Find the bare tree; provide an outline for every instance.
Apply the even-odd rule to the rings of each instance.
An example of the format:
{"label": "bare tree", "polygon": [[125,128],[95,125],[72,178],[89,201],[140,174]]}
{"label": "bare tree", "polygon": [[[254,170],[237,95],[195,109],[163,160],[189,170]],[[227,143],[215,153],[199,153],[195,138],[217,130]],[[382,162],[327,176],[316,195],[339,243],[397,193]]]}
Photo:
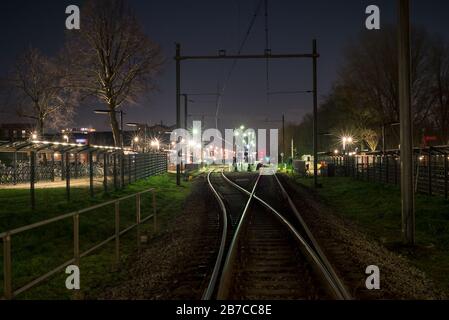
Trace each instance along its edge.
{"label": "bare tree", "polygon": [[[399,118],[398,89],[397,32],[393,27],[385,27],[380,31],[363,33],[347,47],[343,65],[338,78],[329,94],[325,99],[319,109],[319,127],[321,132],[346,132],[357,133],[361,143],[367,144],[372,151],[379,147],[379,129],[383,126],[390,128],[388,124],[398,122]],[[417,143],[423,139],[422,134],[434,134],[436,129],[442,143],[448,143],[449,137],[449,45],[439,38],[427,33],[424,29],[414,28],[412,34],[412,102],[415,139]],[[312,121],[311,115],[307,115],[296,130],[308,138],[300,141],[300,148],[309,148],[310,133]],[[321,138],[320,148],[328,148],[332,146],[331,139]],[[387,132],[399,140],[398,132],[391,129]]]}
{"label": "bare tree", "polygon": [[374,130],[370,129],[360,129],[359,135],[362,140],[367,144],[371,151],[376,151],[379,144],[379,137],[378,133]]}
{"label": "bare tree", "polygon": [[440,143],[447,144],[449,140],[449,45],[443,42],[442,39],[436,39],[432,54],[431,66],[433,77],[433,90],[432,94],[436,97],[436,100],[432,110],[432,114],[435,125],[440,137]]}
{"label": "bare tree", "polygon": [[70,64],[72,68],[72,77],[71,81],[73,86],[80,89],[89,97],[94,97],[107,105],[110,115],[110,123],[116,146],[122,145],[116,112],[127,103],[131,104],[136,103],[143,93],[151,91],[154,87],[154,77],[160,70],[163,63],[160,47],[150,40],[144,32],[133,11],[125,0],[89,0],[82,12],[81,30],[77,32],[70,32],[66,48],[66,57],[71,59]]}
{"label": "bare tree", "polygon": [[[350,109],[356,117],[363,115],[367,116],[373,124],[377,125],[397,121],[399,113],[398,96],[398,81],[397,42],[395,29],[391,27],[385,27],[379,32],[365,32],[353,43],[347,48],[345,64],[340,73],[339,85],[343,90],[347,100],[352,104]],[[430,93],[432,75],[429,66],[431,55],[431,38],[425,30],[419,29],[414,29],[412,35],[412,103],[415,127],[421,126],[426,122],[435,99]]]}
{"label": "bare tree", "polygon": [[67,125],[71,120],[74,113],[74,108],[76,101],[76,93],[68,88],[65,70],[58,63],[55,59],[51,59],[45,56],[38,50],[34,48],[28,48],[17,60],[14,69],[8,77],[2,81],[2,95],[5,100],[6,109],[11,113],[15,113],[19,117],[31,119],[35,122],[36,130],[40,136],[43,136],[47,128],[57,129]]}

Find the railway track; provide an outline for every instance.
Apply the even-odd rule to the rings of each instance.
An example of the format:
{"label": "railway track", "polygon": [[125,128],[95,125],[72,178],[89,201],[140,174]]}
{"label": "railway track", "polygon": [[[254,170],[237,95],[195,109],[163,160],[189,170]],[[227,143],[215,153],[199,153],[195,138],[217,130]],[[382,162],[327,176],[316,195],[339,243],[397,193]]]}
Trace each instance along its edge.
{"label": "railway track", "polygon": [[208,288],[203,295],[203,299],[234,300],[261,300],[265,299],[282,300],[350,299],[350,296],[312,235],[279,180],[276,176],[245,175],[245,179],[231,179],[223,171],[209,173],[207,181],[221,207],[222,234],[220,248]]}

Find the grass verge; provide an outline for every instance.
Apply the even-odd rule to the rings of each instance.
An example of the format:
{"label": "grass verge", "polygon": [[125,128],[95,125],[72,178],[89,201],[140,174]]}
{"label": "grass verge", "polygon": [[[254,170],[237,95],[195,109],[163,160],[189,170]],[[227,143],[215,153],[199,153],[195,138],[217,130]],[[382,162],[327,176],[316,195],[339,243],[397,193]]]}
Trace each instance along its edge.
{"label": "grass verge", "polygon": [[[413,248],[402,245],[401,222],[401,210],[400,189],[394,186],[376,184],[355,180],[351,178],[335,177],[337,178],[320,178],[320,183],[324,186],[316,191],[323,202],[338,214],[355,222],[361,229],[369,234],[371,238],[376,239],[389,249],[408,258],[411,263],[423,271],[434,281],[435,285],[446,293],[449,293],[449,279],[447,275],[449,271],[449,201],[438,197],[431,197],[418,194],[416,198],[416,235],[417,245]],[[292,179],[298,183],[309,187],[313,186],[313,179],[300,178],[293,175]]]}
{"label": "grass verge", "polygon": [[[93,200],[88,195],[88,189],[82,188],[73,189],[71,201],[67,204],[64,188],[39,190],[38,199],[47,199],[37,204],[37,210],[33,211],[29,208],[28,201],[29,194],[27,190],[0,190],[0,232],[50,218],[152,188],[156,189],[156,193],[158,230],[162,230],[173,217],[182,210],[182,205],[190,190],[191,182],[183,182],[181,187],[177,187],[175,176],[167,174],[139,181],[127,187],[123,190],[106,194],[98,194]],[[17,289],[73,257],[73,223],[71,218],[50,225],[14,236],[12,240],[13,262],[13,287]],[[114,259],[114,241],[101,249],[81,259],[81,290],[76,296],[65,288],[66,275],[63,270],[44,283],[18,296],[17,299],[67,299],[89,297],[94,297],[105,283],[112,284],[120,279],[120,273],[115,272]],[[114,206],[107,206],[80,216],[80,246],[82,252],[101,242],[114,234]],[[135,222],[135,197],[120,203],[120,226],[122,231]],[[120,238],[120,257],[122,261],[137,248],[137,231],[133,230]],[[142,219],[152,214],[152,195],[149,193],[142,196],[141,211]],[[140,226],[140,233],[147,235],[149,240],[155,234],[152,220]],[[3,243],[0,247],[0,271],[3,275]],[[3,277],[0,277],[0,296],[3,296]]]}

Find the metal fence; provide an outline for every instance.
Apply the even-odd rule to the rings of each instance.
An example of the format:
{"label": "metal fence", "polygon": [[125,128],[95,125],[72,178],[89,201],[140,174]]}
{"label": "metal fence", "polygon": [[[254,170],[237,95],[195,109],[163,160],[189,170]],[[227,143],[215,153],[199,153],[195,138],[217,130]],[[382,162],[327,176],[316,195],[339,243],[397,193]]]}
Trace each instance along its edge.
{"label": "metal fence", "polygon": [[[88,146],[66,143],[44,142],[20,142],[0,144],[0,188],[16,186],[30,189],[30,200],[32,208],[36,206],[35,193],[36,184],[46,184],[50,187],[55,186],[65,186],[66,190],[67,200],[70,200],[70,191],[73,180],[77,180],[77,184],[89,186],[90,197],[94,196],[95,190],[101,188],[104,193],[112,189],[117,190],[138,180],[165,173],[168,171],[167,153],[143,153],[137,154],[125,151],[119,148],[100,146]],[[52,184],[56,182],[60,185]]]}
{"label": "metal fence", "polygon": [[[3,244],[3,262],[4,296],[5,299],[11,299],[48,279],[70,265],[80,266],[80,259],[91,254],[113,241],[115,241],[114,250],[114,263],[118,264],[120,260],[120,237],[133,229],[137,228],[137,243],[139,246],[140,240],[139,225],[153,218],[154,228],[156,232],[157,224],[156,193],[154,189],[148,190],[114,200],[74,212],[12,230],[6,232],[0,233],[0,238]],[[14,288],[13,277],[13,252],[11,243],[14,237],[29,231],[43,228],[47,226],[54,225],[59,222],[69,220],[73,221],[72,228],[73,258],[47,272],[24,285],[19,288]],[[80,251],[80,218],[94,211],[111,205],[115,208],[112,211],[114,215],[115,233],[108,238],[84,251]],[[124,227],[121,223],[120,205],[122,201],[135,198],[135,223],[129,226]],[[142,197],[147,194],[151,194],[151,214],[149,215],[142,211]]]}
{"label": "metal fence", "polygon": [[[79,162],[77,155],[70,155],[68,164],[69,172],[67,172],[67,165],[66,160],[51,161],[43,162],[34,161],[34,173],[32,166],[31,155],[26,155],[26,160],[19,160],[12,164],[6,164],[0,161],[0,185],[6,186],[10,185],[27,184],[31,181],[34,174],[34,183],[47,182],[64,181],[68,173],[70,173],[70,178],[75,179],[89,178],[92,165],[93,178],[97,179],[107,177],[108,181],[120,183],[119,179],[121,174],[121,170],[120,161],[122,161],[122,156],[118,154],[105,153],[101,153],[94,157],[91,164],[85,161]],[[167,158],[166,154],[160,153],[154,153],[150,154],[123,155],[125,183],[131,180],[142,179],[157,174],[163,173],[167,171]]]}
{"label": "metal fence", "polygon": [[[334,167],[336,176],[349,176],[357,179],[375,183],[382,183],[400,186],[400,179],[401,173],[399,151],[386,154],[376,154],[349,156],[332,156],[322,157],[322,161]],[[449,158],[446,149],[438,148],[416,149],[414,156],[414,172],[415,190],[416,192],[433,196],[441,196],[448,199],[449,193]]]}

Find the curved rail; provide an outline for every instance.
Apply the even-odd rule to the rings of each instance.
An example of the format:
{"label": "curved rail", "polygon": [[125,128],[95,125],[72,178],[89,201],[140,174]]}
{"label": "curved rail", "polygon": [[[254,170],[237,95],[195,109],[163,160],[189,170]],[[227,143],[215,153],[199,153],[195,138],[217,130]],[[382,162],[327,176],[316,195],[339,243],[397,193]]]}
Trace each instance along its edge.
{"label": "curved rail", "polygon": [[304,220],[300,214],[291,198],[280,181],[276,174],[274,176],[279,186],[284,197],[288,202],[291,209],[292,209],[311,242],[316,251],[321,258],[324,265],[332,276],[342,296],[347,300],[351,300],[352,298],[341,280],[338,276],[324,253],[310,230]]}
{"label": "curved rail", "polygon": [[[255,195],[255,190],[259,181],[260,175],[251,193],[234,182],[229,179],[222,170],[222,177],[230,184],[244,193],[251,196],[247,206],[248,208],[250,202],[253,198],[257,200],[269,210],[273,212],[277,217],[289,230],[295,237],[309,257],[313,260],[314,265],[321,274],[325,280],[325,282],[336,298],[342,300],[350,300],[351,298],[346,289],[331,266],[324,254],[319,247],[316,241],[311,234],[303,219],[301,217],[299,220],[312,243],[313,249],[298,232],[294,226],[285,219],[285,217],[262,199]],[[222,280],[219,287],[224,286],[224,288],[219,290],[219,298],[224,298],[225,296],[224,292],[228,290],[226,283],[222,283],[225,278],[231,276],[224,273],[230,270],[229,265],[227,270],[223,269]],[[296,215],[300,216],[296,208],[290,198],[289,204]],[[228,257],[232,254],[231,249],[235,251],[235,243],[234,246],[229,249]],[[234,237],[238,240],[239,234],[239,230],[238,228]],[[243,215],[239,225],[243,224]],[[286,190],[282,187],[283,193]],[[280,181],[277,180],[281,187]]]}
{"label": "curved rail", "polygon": [[215,289],[217,280],[219,275],[222,262],[225,250],[227,235],[227,211],[224,203],[217,191],[213,186],[211,182],[210,177],[213,172],[214,171],[210,171],[207,177],[207,180],[210,188],[214,194],[219,204],[222,211],[223,223],[223,229],[220,246],[215,265],[207,288],[203,294],[202,300],[209,300],[211,299]]}
{"label": "curved rail", "polygon": [[[223,269],[217,296],[218,300],[224,300],[228,293],[230,289],[231,278],[232,270],[237,254],[237,249],[244,223],[246,219],[248,210],[253,199],[254,198],[256,189],[260,179],[260,175],[259,175],[252,190],[252,193],[248,192],[249,198],[247,202],[236,230],[229,248],[226,260]],[[222,175],[224,175],[223,172],[222,170]]]}

